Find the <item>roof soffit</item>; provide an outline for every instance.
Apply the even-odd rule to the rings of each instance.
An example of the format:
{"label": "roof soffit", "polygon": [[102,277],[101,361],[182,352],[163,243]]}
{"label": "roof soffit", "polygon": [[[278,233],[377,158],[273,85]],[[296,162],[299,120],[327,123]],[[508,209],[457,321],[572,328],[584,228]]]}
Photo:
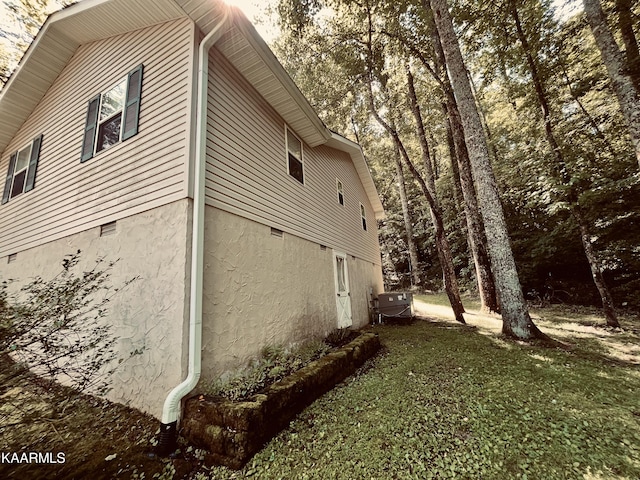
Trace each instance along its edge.
{"label": "roof soffit", "polygon": [[80,45],[186,16],[181,8],[172,0],[84,0],[53,14],[48,18],[0,93],[0,152],[4,151],[10,141],[43,97]]}

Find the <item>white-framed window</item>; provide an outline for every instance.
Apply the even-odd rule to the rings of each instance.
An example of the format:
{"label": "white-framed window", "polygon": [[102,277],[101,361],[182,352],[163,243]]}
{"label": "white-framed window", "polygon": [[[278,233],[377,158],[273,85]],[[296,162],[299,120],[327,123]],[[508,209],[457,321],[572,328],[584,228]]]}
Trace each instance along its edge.
{"label": "white-framed window", "polygon": [[27,145],[22,148],[11,155],[9,162],[2,199],[2,204],[6,203],[11,199],[21,194],[29,191],[33,189],[35,185],[36,175],[43,135],[40,135]]}
{"label": "white-framed window", "polygon": [[360,210],[362,223],[362,227],[366,232],[367,228],[366,213],[364,205],[361,202],[360,205]]}
{"label": "white-framed window", "polygon": [[302,142],[290,131],[288,127],[285,126],[287,151],[287,166],[289,175],[290,175],[302,184],[304,184],[304,174],[303,151]]}
{"label": "white-framed window", "polygon": [[16,160],[14,169],[12,186],[11,189],[10,198],[12,198],[22,193],[23,193],[27,174],[32,147],[32,145],[30,144],[17,152]]}
{"label": "white-framed window", "polygon": [[342,182],[340,180],[336,179],[337,191],[337,195],[338,201],[340,205],[344,206],[344,191]]}
{"label": "white-framed window", "polygon": [[126,78],[122,78],[119,82],[100,95],[100,102],[98,118],[97,131],[95,142],[95,153],[99,152],[107,148],[120,142],[122,130],[122,118],[125,101],[126,89]]}
{"label": "white-framed window", "polygon": [[107,89],[94,97],[88,102],[87,114],[81,153],[81,162],[88,160],[98,153],[133,136],[138,133],[138,126],[143,69],[143,65],[140,65]]}

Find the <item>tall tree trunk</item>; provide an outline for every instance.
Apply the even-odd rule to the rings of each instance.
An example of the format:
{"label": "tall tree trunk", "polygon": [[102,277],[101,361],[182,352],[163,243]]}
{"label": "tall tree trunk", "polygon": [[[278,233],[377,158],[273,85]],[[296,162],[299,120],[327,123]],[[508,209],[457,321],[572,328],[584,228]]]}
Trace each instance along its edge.
{"label": "tall tree trunk", "polygon": [[[426,175],[425,183],[433,202],[430,206],[430,212],[434,226],[442,223],[442,217],[441,210],[437,195],[435,181],[435,177],[432,166],[430,150],[426,135],[423,121],[416,95],[413,77],[407,65],[407,74],[409,94],[409,102],[414,116],[416,127],[416,131],[422,151],[422,157]],[[447,239],[445,230],[443,225],[440,227],[436,226],[436,238],[441,259],[443,271],[445,275],[445,285],[447,282],[447,276],[457,304],[462,305],[454,269],[453,264],[453,257],[449,243]]]}
{"label": "tall tree trunk", "polygon": [[[431,156],[433,173],[436,181],[439,179],[440,172],[439,163],[437,156],[437,148],[433,148]],[[437,146],[435,139],[432,131],[429,134],[429,144]]]}
{"label": "tall tree trunk", "polygon": [[369,92],[372,113],[378,122],[391,136],[405,163],[418,183],[429,204],[431,216],[434,225],[435,233],[435,242],[439,260],[443,272],[444,286],[456,320],[461,323],[466,323],[462,314],[465,312],[461,299],[453,265],[453,260],[449,249],[448,256],[444,245],[448,246],[442,216],[424,180],[413,164],[396,130],[386,123],[380,116],[374,106],[372,92]]}
{"label": "tall tree trunk", "polygon": [[[391,136],[405,163],[421,188],[429,204],[432,218],[434,222],[436,248],[443,273],[445,289],[456,320],[461,323],[466,323],[463,316],[464,310],[460,295],[451,255],[447,256],[443,249],[448,244],[441,213],[424,180],[413,164],[396,130],[383,120],[376,108],[374,100],[372,83],[374,76],[372,43],[373,27],[371,15],[371,10],[368,5],[367,15],[368,23],[368,37],[367,46],[369,51],[368,60],[368,82],[367,86],[370,111],[376,120],[387,132]],[[387,89],[384,79],[379,79],[383,89]]]}
{"label": "tall tree trunk", "polygon": [[564,63],[561,62],[560,67],[571,97],[580,109],[583,115],[595,133],[595,134],[604,144],[611,155],[615,157],[617,154],[610,142],[607,139],[597,123],[585,107],[572,86],[570,77],[565,67]]}
{"label": "tall tree trunk", "polygon": [[445,230],[441,214],[424,180],[413,164],[396,130],[383,120],[375,107],[373,100],[373,94],[371,90],[371,85],[369,82],[369,100],[371,113],[379,124],[385,129],[392,138],[396,147],[400,152],[403,160],[418,183],[430,206],[431,216],[434,223],[436,248],[443,273],[443,277],[446,291],[449,300],[456,320],[461,323],[466,323],[463,316],[464,310],[460,295],[451,255],[443,254],[443,244],[447,245]]}
{"label": "tall tree trunk", "polygon": [[609,28],[599,0],[583,0],[585,14],[599,49],[620,108],[627,123],[636,158],[640,168],[640,97],[628,73],[623,56]]}
{"label": "tall tree trunk", "polygon": [[[441,76],[441,86],[443,90],[445,101],[443,109],[448,119],[454,149],[452,162],[456,163],[464,202],[465,219],[467,223],[468,239],[474,263],[482,311],[499,312],[499,302],[487,247],[487,240],[473,181],[470,162],[459,111],[446,70],[445,59],[440,38],[434,23],[432,29],[432,39],[435,55],[436,72]],[[428,0],[422,0],[425,8],[430,10]]]}
{"label": "tall tree trunk", "polygon": [[419,285],[421,282],[418,265],[418,257],[416,245],[413,236],[413,227],[409,209],[402,163],[399,151],[396,146],[395,151],[396,173],[399,192],[402,208],[410,260],[411,264],[411,276],[412,274],[413,285]]}
{"label": "tall tree trunk", "polygon": [[[446,105],[442,101],[441,109],[444,119],[448,152],[449,150],[450,163],[452,171],[453,189],[456,207],[462,209],[464,208],[464,203],[460,178],[460,172],[458,164],[456,160],[456,153],[451,124],[451,122],[447,115]],[[466,231],[466,220],[462,219],[461,221],[462,231]]]}
{"label": "tall tree trunk", "polygon": [[[537,99],[542,112],[546,137],[551,148],[556,162],[553,173],[558,182],[568,188],[570,183],[570,177],[563,153],[555,136],[549,105],[542,77],[540,76],[536,60],[533,56],[527,37],[522,27],[516,3],[512,0],[510,11],[515,23],[517,34],[527,60],[532,78]],[[618,327],[618,322],[614,311],[610,293],[604,279],[598,258],[589,240],[588,231],[588,225],[583,216],[580,212],[576,194],[570,191],[566,199],[570,206],[572,214],[579,224],[583,248],[593,276],[594,282],[601,297],[607,324]]]}
{"label": "tall tree trunk", "polygon": [[460,112],[479,202],[488,240],[488,248],[493,272],[499,294],[503,323],[502,331],[505,335],[521,339],[546,338],[531,320],[519,280],[507,230],[496,182],[490,163],[488,146],[472,93],[459,45],[454,29],[446,0],[430,0],[435,22],[442,44],[450,78]]}
{"label": "tall tree trunk", "polygon": [[564,184],[568,183],[568,174],[561,150],[553,132],[552,122],[550,109],[536,63],[534,60],[530,50],[528,40],[522,28],[515,0],[511,0],[510,5],[510,12],[515,24],[518,38],[523,48],[532,78],[537,99],[542,112],[546,140],[551,148],[555,163],[554,168]]}
{"label": "tall tree trunk", "polygon": [[500,312],[500,303],[487,246],[487,239],[483,220],[474,185],[472,171],[461,119],[457,105],[448,103],[446,109],[451,122],[456,154],[455,158],[458,168],[464,203],[465,218],[469,235],[469,241],[475,269],[481,303],[481,310],[487,312]]}
{"label": "tall tree trunk", "polygon": [[633,28],[633,22],[631,8],[632,4],[632,0],[616,0],[615,4],[618,17],[618,24],[625,47],[627,64],[627,69],[637,92],[640,92],[640,52]]}
{"label": "tall tree trunk", "polygon": [[607,325],[614,327],[620,327],[617,317],[614,307],[613,300],[603,276],[599,260],[594,250],[592,245],[587,223],[577,207],[572,212],[578,224],[580,231],[582,244],[590,266],[593,280],[599,292],[601,298]]}

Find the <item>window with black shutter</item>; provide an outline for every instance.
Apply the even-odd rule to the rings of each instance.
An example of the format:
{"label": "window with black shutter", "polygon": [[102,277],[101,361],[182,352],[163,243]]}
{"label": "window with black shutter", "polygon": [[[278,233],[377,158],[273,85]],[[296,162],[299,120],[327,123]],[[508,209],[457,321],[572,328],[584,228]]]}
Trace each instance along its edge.
{"label": "window with black shutter", "polygon": [[11,155],[2,198],[2,204],[6,203],[11,199],[21,194],[32,190],[35,186],[36,176],[43,135],[40,135],[26,146]]}
{"label": "window with black shutter", "polygon": [[139,65],[126,76],[108,89],[90,100],[88,104],[81,156],[81,162],[87,161],[97,153],[130,138],[138,133],[138,128],[143,70],[143,65]]}

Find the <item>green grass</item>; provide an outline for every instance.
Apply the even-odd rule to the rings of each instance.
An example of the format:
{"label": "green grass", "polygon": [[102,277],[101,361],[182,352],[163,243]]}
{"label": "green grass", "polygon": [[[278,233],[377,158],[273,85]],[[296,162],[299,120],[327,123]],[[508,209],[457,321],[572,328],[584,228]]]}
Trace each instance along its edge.
{"label": "green grass", "polygon": [[591,351],[588,341],[568,351],[523,345],[480,334],[476,329],[437,322],[419,321],[409,326],[376,326],[386,350],[369,368],[316,401],[271,442],[239,473],[220,467],[201,469],[199,478],[314,478],[321,479],[456,478],[525,479],[640,478],[640,370],[638,366],[608,359],[598,351]]}
{"label": "green grass", "polygon": [[[628,314],[621,319],[622,331],[593,326],[605,323],[597,310],[560,306],[533,311],[543,329],[568,346],[560,350],[507,341],[499,336],[499,317],[468,314],[469,327],[441,318],[449,312],[444,295],[421,296],[421,308],[435,319],[402,326],[376,326],[386,350],[359,373],[316,401],[248,463],[244,469],[237,472],[221,467],[205,468],[206,453],[185,445],[182,454],[168,460],[149,456],[158,421],[126,407],[82,396],[70,401],[64,387],[44,386],[31,375],[20,381],[2,376],[9,362],[0,363],[0,451],[66,452],[65,465],[0,465],[0,478],[109,479],[113,478],[214,479],[252,478],[261,479],[423,479],[427,478],[486,479],[640,479],[640,317]],[[477,308],[472,299],[464,298],[467,309]]]}

